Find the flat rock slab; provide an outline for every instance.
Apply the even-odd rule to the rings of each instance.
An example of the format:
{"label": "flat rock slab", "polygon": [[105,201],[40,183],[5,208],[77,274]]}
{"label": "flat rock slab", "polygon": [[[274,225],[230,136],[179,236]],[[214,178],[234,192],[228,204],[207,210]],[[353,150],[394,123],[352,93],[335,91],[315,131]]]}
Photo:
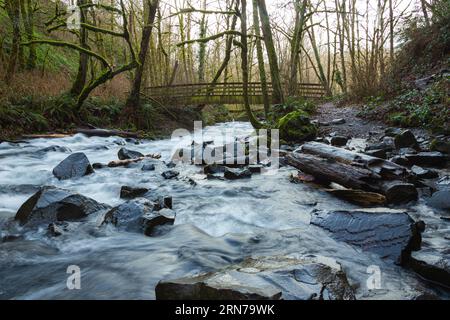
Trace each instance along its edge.
{"label": "flat rock slab", "polygon": [[450,254],[441,255],[434,253],[432,254],[424,252],[413,253],[413,257],[409,263],[409,267],[422,277],[428,281],[441,286],[449,290],[450,288]]}
{"label": "flat rock slab", "polygon": [[93,168],[90,163],[88,159],[84,153],[75,153],[70,155],[53,169],[53,175],[60,180],[67,180],[67,179],[83,177],[83,176],[88,175],[94,172]]}
{"label": "flat rock slab", "polygon": [[109,207],[94,200],[79,194],[74,193],[70,191],[54,187],[44,187],[26,201],[19,209],[15,217],[21,224],[36,223],[50,223],[58,221],[75,221],[84,218],[93,213],[108,209]]}
{"label": "flat rock slab", "polygon": [[441,167],[446,165],[447,160],[447,156],[439,152],[419,152],[421,153],[413,154],[406,154],[405,156],[411,164],[415,165],[422,166]]}
{"label": "flat rock slab", "polygon": [[318,226],[330,232],[333,238],[358,247],[365,251],[370,251],[380,255],[384,258],[391,259],[400,263],[404,263],[413,251],[420,249],[421,237],[420,231],[425,228],[419,228],[415,222],[406,212],[381,208],[376,209],[369,209],[349,211],[316,211],[312,213],[311,224]]}
{"label": "flat rock slab", "polygon": [[348,282],[345,274],[335,260],[311,255],[304,257],[288,257],[282,256],[249,258],[240,263],[216,272],[200,274],[196,276],[177,279],[160,281],[155,289],[156,300],[272,300],[285,299],[308,300],[355,300],[353,291]]}

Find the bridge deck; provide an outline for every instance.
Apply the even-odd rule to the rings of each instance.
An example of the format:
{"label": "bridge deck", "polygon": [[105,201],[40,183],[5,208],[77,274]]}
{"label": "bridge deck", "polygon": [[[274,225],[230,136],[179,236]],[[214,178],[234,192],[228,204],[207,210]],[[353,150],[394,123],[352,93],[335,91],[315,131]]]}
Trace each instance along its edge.
{"label": "bridge deck", "polygon": [[[167,86],[146,87],[143,94],[161,102],[182,105],[205,104],[243,104],[243,84],[238,82],[218,83],[213,86],[209,83],[188,84]],[[324,97],[325,91],[321,84],[303,83],[298,85],[297,95],[307,98],[315,99]],[[249,85],[249,99],[251,104],[263,104],[263,99],[262,84],[258,82],[251,82]],[[277,103],[280,101],[274,101],[272,96],[273,92],[272,84],[268,83],[268,93],[272,103]]]}

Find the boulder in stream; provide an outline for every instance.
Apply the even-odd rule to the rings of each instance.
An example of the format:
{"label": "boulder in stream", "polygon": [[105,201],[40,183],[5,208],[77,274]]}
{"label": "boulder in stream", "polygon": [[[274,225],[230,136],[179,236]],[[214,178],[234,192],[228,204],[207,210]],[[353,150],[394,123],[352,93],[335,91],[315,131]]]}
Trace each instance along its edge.
{"label": "boulder in stream", "polygon": [[58,221],[74,221],[82,219],[92,214],[109,208],[107,205],[99,203],[94,200],[73,192],[55,187],[44,187],[26,201],[19,209],[14,219],[23,224],[31,224],[50,223]]}
{"label": "boulder in stream", "polygon": [[127,186],[122,186],[121,189],[120,194],[120,198],[125,199],[131,199],[143,196],[144,195],[150,190],[146,188],[135,188]]}
{"label": "boulder in stream", "polygon": [[124,148],[121,148],[118,153],[118,156],[119,160],[130,160],[142,158],[145,156],[142,153]]}
{"label": "boulder in stream", "polygon": [[126,202],[112,209],[105,214],[102,224],[111,223],[121,229],[129,231],[136,231],[143,232],[147,235],[151,235],[153,229],[157,226],[167,224],[174,224],[175,212],[170,209],[161,209],[160,204],[154,202],[144,198],[138,198]]}
{"label": "boulder in stream", "polygon": [[178,171],[174,170],[170,170],[166,171],[161,174],[164,178],[168,180],[173,179],[179,176],[180,173]]}
{"label": "boulder in stream", "polygon": [[420,179],[431,179],[438,178],[439,176],[438,172],[434,171],[435,170],[425,169],[424,168],[417,166],[413,166],[411,169],[412,172]]}
{"label": "boulder in stream", "polygon": [[60,180],[65,180],[73,178],[77,178],[85,176],[93,173],[94,171],[88,159],[84,153],[74,153],[69,156],[59,164],[53,169],[53,175]]}
{"label": "boulder in stream", "polygon": [[229,180],[236,180],[240,179],[251,178],[252,174],[252,172],[248,169],[238,169],[226,168],[224,173],[224,177]]}
{"label": "boulder in stream", "polygon": [[239,264],[230,266],[222,270],[173,280],[163,280],[158,283],[155,290],[157,300],[275,300],[283,299],[308,300],[354,300],[355,296],[340,265],[332,259],[310,255],[302,257],[289,257],[283,256],[248,258]]}
{"label": "boulder in stream", "polygon": [[426,280],[434,284],[440,285],[448,290],[450,289],[450,255],[446,255],[442,256],[436,253],[430,254],[426,252],[420,252],[412,254],[414,255],[410,260],[408,266],[419,275]]}
{"label": "boulder in stream", "polygon": [[63,146],[54,145],[52,146],[48,146],[50,147],[43,148],[37,151],[39,153],[57,152],[66,153],[70,153],[72,152],[71,149],[68,148]]}
{"label": "boulder in stream", "polygon": [[369,209],[349,211],[342,210],[338,211],[313,211],[311,219],[311,224],[322,228],[330,232],[333,238],[361,248],[362,250],[374,252],[385,258],[391,259],[401,264],[407,263],[412,251],[420,250],[421,240],[421,234],[424,230],[425,226],[423,222],[415,222],[406,212],[384,208],[378,208],[376,209]]}
{"label": "boulder in stream", "polygon": [[434,208],[446,210],[450,210],[450,189],[444,189],[436,192],[427,200],[427,204],[432,207]]}

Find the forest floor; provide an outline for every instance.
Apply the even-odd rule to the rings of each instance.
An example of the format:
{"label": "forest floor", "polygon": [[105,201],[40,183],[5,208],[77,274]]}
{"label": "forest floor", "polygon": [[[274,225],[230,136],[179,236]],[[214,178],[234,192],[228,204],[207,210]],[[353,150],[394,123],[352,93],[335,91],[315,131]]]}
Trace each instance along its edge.
{"label": "forest floor", "polygon": [[[359,116],[361,109],[361,107],[357,105],[348,105],[340,107],[331,102],[327,102],[318,106],[317,110],[312,119],[318,120],[320,125],[320,136],[326,136],[333,135],[342,136],[350,138],[359,138],[373,140],[384,136],[384,132],[389,126],[389,125],[380,121],[365,119]],[[413,128],[412,130],[415,135],[422,136],[427,136],[427,131],[419,128]],[[333,124],[333,120],[345,119],[345,123]]]}

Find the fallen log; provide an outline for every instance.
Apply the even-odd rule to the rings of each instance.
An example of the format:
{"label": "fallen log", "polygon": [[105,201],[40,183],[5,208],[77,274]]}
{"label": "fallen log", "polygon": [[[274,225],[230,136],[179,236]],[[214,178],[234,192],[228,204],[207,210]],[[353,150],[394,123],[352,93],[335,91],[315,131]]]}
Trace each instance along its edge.
{"label": "fallen log", "polygon": [[41,138],[45,139],[58,138],[64,138],[72,136],[72,134],[63,134],[53,133],[51,134],[32,134],[22,135],[22,138],[27,139],[37,139]]}
{"label": "fallen log", "polygon": [[112,161],[108,163],[108,167],[113,168],[119,167],[123,167],[134,163],[137,163],[150,158],[153,159],[160,159],[162,155],[158,154],[150,154],[143,157],[142,157],[134,159],[118,160]]}
{"label": "fallen log", "polygon": [[314,176],[319,183],[324,184],[328,184],[334,182],[350,189],[361,190],[375,193],[379,193],[385,196],[388,203],[399,203],[411,201],[417,199],[418,195],[417,191],[413,184],[410,184],[400,179],[386,181],[382,176],[366,167],[357,165],[358,164],[347,162],[339,162],[332,159],[328,159],[309,154],[297,153],[295,152],[288,155],[286,159],[287,163],[307,174]]}
{"label": "fallen log", "polygon": [[378,193],[361,191],[362,190],[342,189],[327,189],[326,191],[331,194],[337,197],[358,205],[366,207],[375,206],[383,206],[386,202],[386,196],[382,195]]}
{"label": "fallen log", "polygon": [[399,165],[384,159],[378,158],[364,154],[355,152],[321,143],[315,142],[308,142],[301,147],[301,152],[342,163],[355,166],[356,165],[363,167],[369,170],[385,179],[390,179],[394,180],[398,179],[402,180],[408,177],[409,173],[407,169]]}
{"label": "fallen log", "polygon": [[117,136],[127,138],[134,138],[138,139],[139,137],[138,133],[116,130],[100,129],[96,128],[94,129],[77,129],[76,132],[80,134],[83,134],[89,137],[106,137]]}

